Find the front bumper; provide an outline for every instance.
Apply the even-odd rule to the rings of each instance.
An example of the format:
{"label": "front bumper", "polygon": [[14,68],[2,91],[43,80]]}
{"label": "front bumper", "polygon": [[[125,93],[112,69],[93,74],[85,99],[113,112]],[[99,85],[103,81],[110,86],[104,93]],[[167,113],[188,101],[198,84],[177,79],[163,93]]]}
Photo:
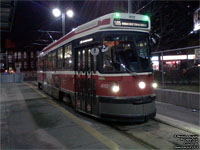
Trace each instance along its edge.
{"label": "front bumper", "polygon": [[156,96],[155,94],[150,94],[152,95],[142,96],[126,97],[113,97],[99,96],[99,102],[101,103],[105,103],[120,104],[131,104],[135,105],[146,104],[151,103],[155,100]]}
{"label": "front bumper", "polygon": [[151,95],[142,96],[132,97],[99,97],[100,105],[100,116],[102,120],[112,121],[123,122],[143,122],[154,118],[156,114],[155,101],[156,96],[155,94],[151,94]]}
{"label": "front bumper", "polygon": [[154,118],[156,115],[156,109],[155,112],[145,115],[116,115],[106,114],[102,113],[100,116],[102,120],[108,121],[119,122],[127,122],[131,123],[133,122],[135,123],[140,122],[144,122]]}

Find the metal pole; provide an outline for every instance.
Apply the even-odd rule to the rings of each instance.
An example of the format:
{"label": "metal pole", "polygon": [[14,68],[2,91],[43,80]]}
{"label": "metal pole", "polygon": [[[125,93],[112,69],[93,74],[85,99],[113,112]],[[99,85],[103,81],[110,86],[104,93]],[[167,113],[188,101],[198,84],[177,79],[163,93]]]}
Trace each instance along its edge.
{"label": "metal pole", "polygon": [[64,37],[65,34],[65,13],[62,12],[62,33]]}
{"label": "metal pole", "polygon": [[132,0],[128,0],[128,13],[132,13]]}
{"label": "metal pole", "polygon": [[8,55],[6,50],[6,67],[8,71]]}
{"label": "metal pole", "polygon": [[164,66],[163,53],[161,53],[162,55],[162,62],[161,66],[162,72],[162,88],[164,88]]}

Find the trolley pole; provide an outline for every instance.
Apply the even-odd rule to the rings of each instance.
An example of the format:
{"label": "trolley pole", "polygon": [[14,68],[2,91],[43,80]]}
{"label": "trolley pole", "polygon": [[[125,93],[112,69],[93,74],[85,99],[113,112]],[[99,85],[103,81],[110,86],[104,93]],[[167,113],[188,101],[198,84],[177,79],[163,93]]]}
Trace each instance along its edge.
{"label": "trolley pole", "polygon": [[65,14],[66,13],[62,12],[62,17],[61,15],[62,19],[62,34],[64,37],[65,33]]}

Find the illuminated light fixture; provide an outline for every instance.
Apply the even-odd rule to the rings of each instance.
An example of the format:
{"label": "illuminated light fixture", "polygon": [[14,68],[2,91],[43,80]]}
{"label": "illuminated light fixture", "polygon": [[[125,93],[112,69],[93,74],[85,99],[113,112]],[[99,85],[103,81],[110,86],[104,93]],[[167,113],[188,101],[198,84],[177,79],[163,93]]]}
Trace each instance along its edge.
{"label": "illuminated light fixture", "polygon": [[156,60],[158,61],[158,56],[154,56],[150,59],[153,61],[157,61]]}
{"label": "illuminated light fixture", "polygon": [[141,81],[141,83],[140,81],[138,85],[140,89],[144,89],[146,86],[145,82]]}
{"label": "illuminated light fixture", "polygon": [[153,65],[159,65],[159,61],[152,61],[153,63]]}
{"label": "illuminated light fixture", "polygon": [[149,19],[150,21],[149,16],[144,16],[143,19],[145,21],[149,21]]}
{"label": "illuminated light fixture", "polygon": [[155,88],[159,87],[158,86],[158,84],[154,82],[153,84],[152,82],[152,87]]}
{"label": "illuminated light fixture", "polygon": [[192,55],[188,55],[188,59],[195,59],[195,55],[191,54]]}
{"label": "illuminated light fixture", "polygon": [[[169,55],[167,56],[163,56],[163,59],[166,60],[182,60],[187,59],[187,55]],[[160,58],[162,61],[162,56]]]}
{"label": "illuminated light fixture", "polygon": [[57,17],[61,16],[61,12],[58,8],[54,8],[52,11],[52,12],[55,17]]}
{"label": "illuminated light fixture", "polygon": [[119,18],[120,17],[120,13],[118,12],[117,11],[114,15],[115,18]]}
{"label": "illuminated light fixture", "polygon": [[[189,59],[190,60],[195,59],[195,55],[193,54],[189,54],[188,56],[186,55],[173,55],[163,56],[163,59],[166,60],[182,60]],[[153,61],[158,61],[158,56],[154,56],[150,59]],[[160,60],[162,60],[162,56],[161,55]]]}
{"label": "illuminated light fixture", "polygon": [[113,90],[111,91],[115,93],[119,92],[120,88],[119,89],[119,85],[118,85],[115,83],[114,83],[111,88]]}
{"label": "illuminated light fixture", "polygon": [[69,18],[72,18],[74,14],[72,10],[68,10],[66,13]]}
{"label": "illuminated light fixture", "polygon": [[80,41],[80,45],[81,44],[93,41],[93,38],[88,38],[90,39],[82,40]]}

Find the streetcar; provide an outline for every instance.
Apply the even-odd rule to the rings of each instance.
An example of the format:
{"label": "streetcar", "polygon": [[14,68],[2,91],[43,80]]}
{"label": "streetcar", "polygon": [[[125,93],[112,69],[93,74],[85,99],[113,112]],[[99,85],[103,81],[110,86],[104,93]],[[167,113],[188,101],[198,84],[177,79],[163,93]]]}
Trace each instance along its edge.
{"label": "streetcar", "polygon": [[79,26],[58,40],[45,47],[38,56],[38,69],[37,74],[38,88],[43,90],[50,95],[60,100],[66,100],[71,103],[74,110],[105,120],[124,122],[142,122],[154,118],[156,114],[155,101],[156,96],[154,90],[157,85],[154,81],[151,58],[150,42],[149,37],[150,27],[151,25],[149,16],[129,13],[117,13],[108,14]]}

